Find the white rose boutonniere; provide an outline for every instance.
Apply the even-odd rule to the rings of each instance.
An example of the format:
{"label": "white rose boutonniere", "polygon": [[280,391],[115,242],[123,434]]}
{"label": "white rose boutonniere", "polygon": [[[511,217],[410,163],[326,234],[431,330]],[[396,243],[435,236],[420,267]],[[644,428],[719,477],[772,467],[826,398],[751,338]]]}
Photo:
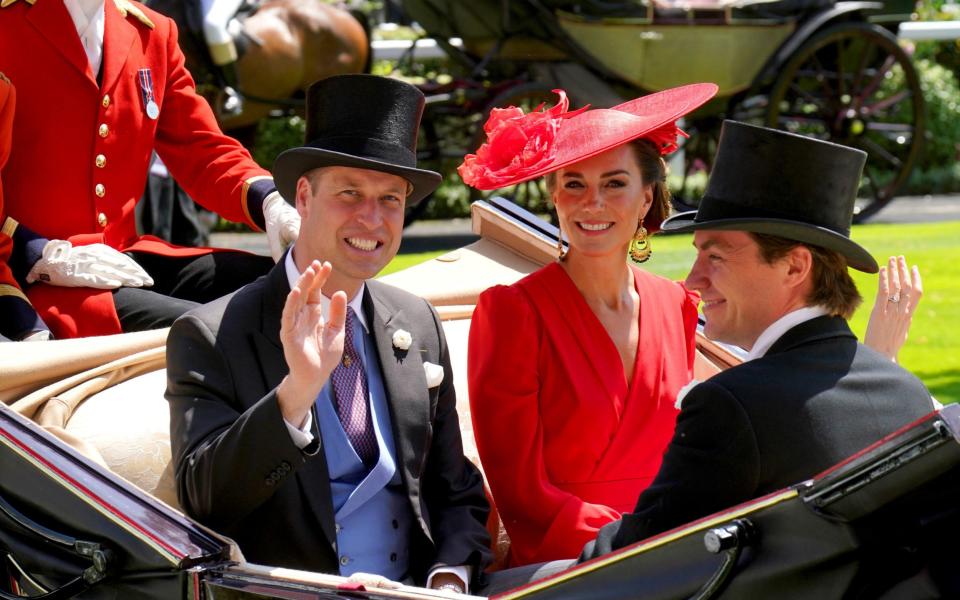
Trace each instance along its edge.
{"label": "white rose boutonniere", "polygon": [[401,329],[397,329],[392,336],[392,343],[395,348],[402,351],[408,351],[412,344],[412,335],[408,331]]}
{"label": "white rose boutonniere", "polygon": [[440,385],[444,378],[444,372],[441,366],[424,360],[423,366],[428,388],[432,388]]}
{"label": "white rose boutonniere", "polygon": [[698,379],[693,379],[686,385],[681,388],[678,392],[677,397],[675,403],[675,408],[679,410],[682,408],[682,403],[685,397],[693,388],[701,383]]}

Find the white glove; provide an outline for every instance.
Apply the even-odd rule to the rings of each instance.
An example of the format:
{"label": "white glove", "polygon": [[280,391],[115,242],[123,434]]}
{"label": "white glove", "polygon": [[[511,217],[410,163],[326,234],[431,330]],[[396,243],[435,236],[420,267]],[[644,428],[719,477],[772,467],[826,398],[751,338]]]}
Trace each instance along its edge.
{"label": "white glove", "polygon": [[67,287],[87,287],[101,289],[115,289],[123,286],[132,287],[148,287],[153,285],[153,279],[133,259],[109,246],[99,243],[75,247],[67,240],[50,240],[45,246],[42,252],[42,258],[36,262],[26,277],[28,283],[39,281],[52,285]]}
{"label": "white glove", "polygon": [[275,262],[279,260],[288,246],[294,242],[299,234],[300,222],[300,217],[296,209],[284,200],[279,193],[275,191],[268,195],[264,200],[262,207],[271,255]]}

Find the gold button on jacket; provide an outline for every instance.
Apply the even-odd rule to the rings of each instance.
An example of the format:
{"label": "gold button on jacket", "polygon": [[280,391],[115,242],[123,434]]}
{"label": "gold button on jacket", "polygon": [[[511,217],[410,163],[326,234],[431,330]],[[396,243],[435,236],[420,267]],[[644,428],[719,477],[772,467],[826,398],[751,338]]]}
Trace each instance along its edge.
{"label": "gold button on jacket", "polygon": [[105,193],[105,186],[102,184],[96,184],[95,189],[95,194],[100,198],[104,197]]}
{"label": "gold button on jacket", "polygon": [[104,168],[106,163],[106,159],[105,155],[101,154],[98,154],[95,159],[95,163],[98,168]]}
{"label": "gold button on jacket", "polygon": [[100,136],[100,137],[105,138],[109,135],[109,129],[108,125],[102,123],[99,127],[98,132]]}
{"label": "gold button on jacket", "polygon": [[102,106],[105,108],[109,107],[111,100],[109,94],[105,94],[102,100]]}
{"label": "gold button on jacket", "polygon": [[102,227],[106,226],[108,222],[108,220],[105,214],[101,212],[101,213],[98,214],[97,220],[98,224]]}

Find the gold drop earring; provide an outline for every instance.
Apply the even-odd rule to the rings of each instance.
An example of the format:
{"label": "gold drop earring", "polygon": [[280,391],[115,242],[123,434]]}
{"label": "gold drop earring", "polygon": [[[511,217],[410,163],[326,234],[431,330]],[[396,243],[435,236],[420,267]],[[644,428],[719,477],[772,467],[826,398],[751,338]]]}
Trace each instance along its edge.
{"label": "gold drop earring", "polygon": [[653,253],[647,231],[641,222],[638,227],[633,238],[630,243],[628,255],[631,261],[636,264],[640,264],[647,261]]}

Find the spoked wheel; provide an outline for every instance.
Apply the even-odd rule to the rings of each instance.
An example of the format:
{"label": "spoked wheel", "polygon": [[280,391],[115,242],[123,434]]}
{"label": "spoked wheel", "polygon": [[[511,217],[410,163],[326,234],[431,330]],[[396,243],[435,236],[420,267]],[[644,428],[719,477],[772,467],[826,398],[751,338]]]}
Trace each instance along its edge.
{"label": "spoked wheel", "polygon": [[[487,120],[492,109],[513,106],[521,108],[525,113],[535,110],[543,103],[546,109],[557,103],[558,95],[552,92],[553,87],[539,82],[526,82],[507,89],[496,96],[487,104],[475,132],[470,151],[475,152],[485,140],[483,125]],[[497,196],[508,198],[517,204],[536,214],[550,213],[552,209],[543,179],[538,179],[505,188],[488,191],[482,191],[470,188],[470,199],[474,200]]]}
{"label": "spoked wheel", "polygon": [[893,35],[878,25],[855,22],[835,25],[816,35],[802,45],[782,70],[771,91],[766,120],[768,126],[862,149],[868,154],[853,221],[863,221],[886,206],[909,176],[917,159],[924,131],[924,110],[922,94],[915,68]]}

